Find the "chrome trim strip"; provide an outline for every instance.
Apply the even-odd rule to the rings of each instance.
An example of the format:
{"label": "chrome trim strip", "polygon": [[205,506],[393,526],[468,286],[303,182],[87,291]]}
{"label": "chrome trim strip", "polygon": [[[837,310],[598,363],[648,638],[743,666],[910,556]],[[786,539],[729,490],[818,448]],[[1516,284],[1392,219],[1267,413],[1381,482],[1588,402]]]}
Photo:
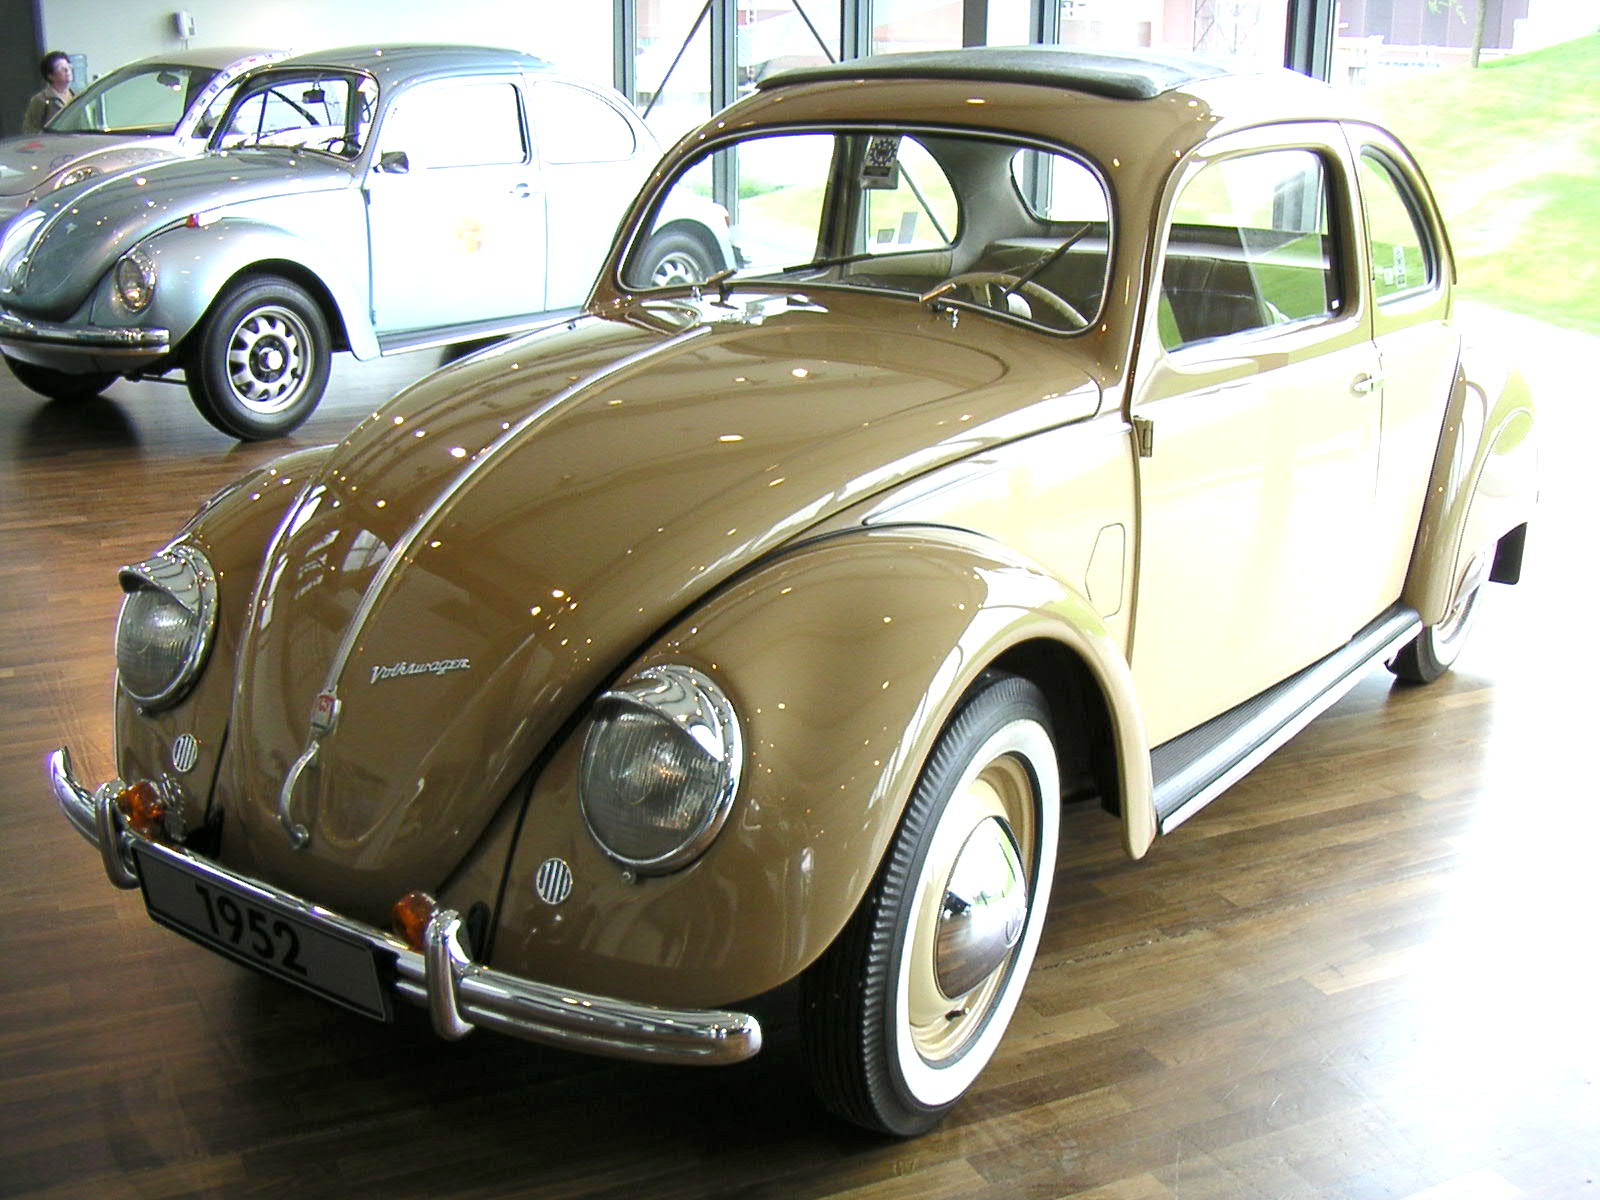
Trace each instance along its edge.
{"label": "chrome trim strip", "polygon": [[0,347],[46,346],[66,351],[105,356],[124,356],[132,358],[152,358],[168,352],[171,336],[169,329],[153,327],[80,326],[54,322],[30,320],[0,307]]}
{"label": "chrome trim strip", "polygon": [[1414,618],[1372,653],[1350,668],[1337,680],[1254,750],[1159,822],[1159,833],[1169,833],[1232,786],[1340,699],[1358,683],[1373,664],[1388,660],[1423,628],[1420,618]]}
{"label": "chrome trim strip", "polygon": [[[220,883],[289,908],[302,920],[345,938],[360,940],[392,959],[395,976],[390,985],[396,995],[433,1012],[431,997],[437,995],[467,1030],[478,1025],[527,1041],[607,1056],[642,1061],[697,1065],[722,1065],[742,1061],[760,1051],[763,1033],[756,1017],[732,1011],[666,1008],[571,990],[518,977],[473,962],[461,938],[459,917],[448,909],[435,913],[425,940],[438,951],[421,955],[387,932],[342,916],[261,881],[244,876],[179,847],[140,838],[142,852],[171,860]],[[59,806],[80,834],[100,848],[94,816],[102,805],[112,816],[114,849],[105,856],[128,869],[128,848],[139,835],[123,827],[110,799],[121,789],[120,781],[109,782],[91,796],[74,778],[69,751],[62,747],[49,756],[46,769]]]}
{"label": "chrome trim strip", "polygon": [[277,818],[285,832],[292,847],[297,850],[304,848],[311,840],[310,831],[306,826],[295,821],[292,812],[294,794],[302,774],[316,757],[320,742],[314,738],[292,765],[286,776],[281,789],[277,809]]}

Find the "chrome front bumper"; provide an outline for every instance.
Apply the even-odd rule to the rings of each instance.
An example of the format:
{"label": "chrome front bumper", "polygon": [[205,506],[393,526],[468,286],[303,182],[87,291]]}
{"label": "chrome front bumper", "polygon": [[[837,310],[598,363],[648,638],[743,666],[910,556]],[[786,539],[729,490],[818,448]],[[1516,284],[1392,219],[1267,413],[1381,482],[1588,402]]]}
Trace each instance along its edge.
{"label": "chrome front bumper", "polygon": [[118,780],[89,793],[75,779],[69,753],[64,747],[49,755],[47,766],[51,789],[61,810],[73,827],[99,849],[109,878],[120,889],[140,886],[131,847],[138,840],[141,850],[294,910],[299,918],[348,939],[362,940],[393,962],[392,993],[428,1010],[437,1033],[458,1040],[479,1025],[517,1038],[583,1052],[635,1060],[683,1064],[723,1065],[747,1059],[761,1048],[761,1029],[755,1017],[730,1011],[669,1009],[568,990],[520,978],[473,962],[465,946],[459,914],[442,908],[427,926],[424,951],[419,953],[390,933],[338,915],[266,883],[246,877],[184,849],[150,840],[127,827],[113,800],[122,787]]}
{"label": "chrome front bumper", "polygon": [[112,360],[131,367],[160,357],[169,351],[171,339],[170,331],[164,328],[132,326],[128,327],[88,326],[34,320],[0,307],[0,349],[14,357],[40,365],[68,369],[80,358],[96,366],[110,365],[104,360]]}

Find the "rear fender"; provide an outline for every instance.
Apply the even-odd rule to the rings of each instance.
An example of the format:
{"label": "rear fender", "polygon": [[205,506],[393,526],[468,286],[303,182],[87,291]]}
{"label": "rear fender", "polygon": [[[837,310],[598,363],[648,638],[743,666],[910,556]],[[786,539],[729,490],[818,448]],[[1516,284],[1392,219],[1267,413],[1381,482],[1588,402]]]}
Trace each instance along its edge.
{"label": "rear fender", "polygon": [[1536,496],[1537,449],[1534,435],[1534,407],[1528,386],[1518,370],[1505,366],[1487,365],[1464,358],[1453,386],[1402,599],[1430,625],[1438,623],[1450,611],[1458,590],[1469,575],[1484,576],[1493,560],[1497,541],[1530,519]]}
{"label": "rear fender", "polygon": [[[831,944],[870,884],[931,747],[964,692],[1006,649],[1043,639],[1062,643],[1084,662],[1108,699],[1131,847],[1141,854],[1153,835],[1148,757],[1125,660],[1090,604],[1065,584],[985,539],[951,530],[901,527],[824,537],[757,568],[692,612],[636,660],[629,672],[665,662],[687,663],[720,682],[741,716],[746,752],[742,782],[728,823],[701,859],[672,875],[634,881],[603,853],[585,828],[575,785],[585,723],[580,721],[538,776],[511,860],[491,958],[495,966],[564,985],[663,1004],[725,1003],[759,994],[792,979]],[[447,888],[445,899],[464,911],[483,896],[496,856],[486,854]],[[554,907],[534,894],[538,869],[553,858],[569,863],[575,880],[570,896]],[[495,836],[511,840],[508,823]]]}

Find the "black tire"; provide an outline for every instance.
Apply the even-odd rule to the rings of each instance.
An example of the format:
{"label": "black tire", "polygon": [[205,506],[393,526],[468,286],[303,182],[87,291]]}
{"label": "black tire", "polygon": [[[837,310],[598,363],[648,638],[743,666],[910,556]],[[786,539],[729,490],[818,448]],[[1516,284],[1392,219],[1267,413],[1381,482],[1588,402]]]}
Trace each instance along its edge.
{"label": "black tire", "polygon": [[6,362],[15,378],[31,391],[53,400],[66,401],[79,401],[91,399],[101,394],[118,376],[112,373],[71,374],[14,359],[7,356]]}
{"label": "black tire", "polygon": [[977,685],[939,736],[872,885],[838,939],[801,980],[802,1039],[812,1083],[825,1107],[867,1129],[906,1137],[928,1131],[957,1103],[992,1056],[1016,1006],[1036,950],[1054,873],[1060,802],[1058,770],[1045,699],[1032,682],[998,674]]}
{"label": "black tire", "polygon": [[640,286],[661,287],[685,285],[702,282],[721,267],[702,243],[692,235],[680,232],[665,231],[654,235],[646,245],[640,261]]}
{"label": "black tire", "polygon": [[268,275],[235,280],[216,300],[192,340],[186,365],[188,388],[196,408],[216,429],[242,440],[262,440],[287,435],[307,419],[319,402],[327,385],[331,359],[331,343],[327,323],[319,307],[301,287],[287,280]]}
{"label": "black tire", "polygon": [[1432,683],[1446,673],[1456,661],[1465,643],[1478,609],[1483,586],[1480,581],[1469,586],[1444,619],[1434,625],[1427,626],[1394,656],[1387,665],[1390,671],[1401,681],[1418,685]]}

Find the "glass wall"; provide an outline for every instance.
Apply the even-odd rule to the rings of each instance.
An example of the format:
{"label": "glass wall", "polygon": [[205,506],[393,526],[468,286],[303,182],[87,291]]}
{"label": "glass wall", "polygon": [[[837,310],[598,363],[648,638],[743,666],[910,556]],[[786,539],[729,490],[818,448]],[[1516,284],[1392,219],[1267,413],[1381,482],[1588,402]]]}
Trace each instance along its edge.
{"label": "glass wall", "polygon": [[1199,53],[1232,57],[1263,65],[1283,66],[1289,0],[1059,0],[1060,41],[1070,46],[1143,47],[1174,53]]}
{"label": "glass wall", "polygon": [[788,69],[837,61],[841,56],[841,0],[737,0],[736,11],[737,90],[741,96],[754,88],[757,82],[767,76]]}
{"label": "glass wall", "polygon": [[963,44],[963,6],[960,0],[871,0],[872,53],[906,52],[958,48]]}
{"label": "glass wall", "polygon": [[710,5],[704,0],[636,0],[635,103],[664,147],[673,144],[680,136],[704,121],[712,112],[712,67]]}

